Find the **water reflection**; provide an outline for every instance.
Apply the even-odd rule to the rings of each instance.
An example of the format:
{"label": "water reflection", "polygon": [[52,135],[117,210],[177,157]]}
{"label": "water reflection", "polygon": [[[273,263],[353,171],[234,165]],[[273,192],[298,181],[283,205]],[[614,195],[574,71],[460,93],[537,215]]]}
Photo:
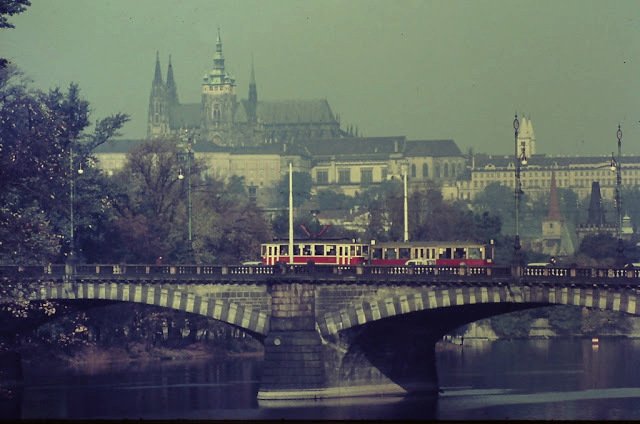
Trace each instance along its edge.
{"label": "water reflection", "polygon": [[439,351],[438,368],[442,392],[439,398],[411,397],[371,397],[283,403],[272,405],[257,401],[261,361],[253,359],[155,364],[117,367],[105,370],[78,370],[26,369],[21,404],[1,405],[3,417],[34,419],[50,418],[215,419],[536,419],[640,419],[640,342],[633,340],[601,340],[599,350],[592,350],[591,340],[549,340],[465,343],[463,348]]}

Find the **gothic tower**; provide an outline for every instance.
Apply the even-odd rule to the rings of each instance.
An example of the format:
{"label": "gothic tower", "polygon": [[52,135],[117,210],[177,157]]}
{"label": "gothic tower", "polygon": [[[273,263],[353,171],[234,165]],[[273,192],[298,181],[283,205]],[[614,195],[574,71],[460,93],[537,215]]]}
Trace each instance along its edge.
{"label": "gothic tower", "polygon": [[249,122],[256,124],[257,120],[257,105],[258,99],[257,88],[255,78],[255,72],[254,68],[253,57],[252,58],[252,62],[250,78],[249,91],[248,95],[247,112]]}
{"label": "gothic tower", "polygon": [[220,34],[220,30],[218,29],[216,48],[213,61],[213,69],[203,76],[202,91],[202,127],[205,137],[217,144],[222,145],[232,145],[235,143],[234,136],[234,117],[237,106],[237,100],[235,91],[236,81],[226,72],[224,59],[222,51],[222,44]]}
{"label": "gothic tower", "polygon": [[536,141],[531,119],[523,116],[521,120],[520,130],[518,136],[518,154],[524,153],[527,158],[531,158],[536,152]]}
{"label": "gothic tower", "polygon": [[171,55],[169,55],[169,60],[167,73],[166,90],[166,94],[167,104],[170,110],[180,103],[179,102],[176,83],[175,85],[173,70],[172,66]]}
{"label": "gothic tower", "polygon": [[169,133],[169,113],[166,95],[166,88],[163,82],[161,72],[159,58],[159,54],[157,51],[154,77],[151,90],[149,102],[149,108],[148,125],[147,138],[154,138],[163,136]]}

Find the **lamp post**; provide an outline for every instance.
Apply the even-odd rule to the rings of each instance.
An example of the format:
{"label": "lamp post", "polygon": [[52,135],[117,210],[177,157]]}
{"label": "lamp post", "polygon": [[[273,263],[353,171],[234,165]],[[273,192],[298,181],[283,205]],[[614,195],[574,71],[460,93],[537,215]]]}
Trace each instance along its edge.
{"label": "lamp post", "polygon": [[[70,222],[69,235],[70,233],[69,246],[69,253],[66,261],[69,266],[67,269],[67,274],[73,273],[75,264],[77,260],[75,249],[75,182],[73,146],[70,143],[69,150],[69,173],[70,191],[69,189]],[[80,162],[77,172],[81,176],[84,171]]]}
{"label": "lamp post", "polygon": [[403,212],[404,224],[403,241],[408,243],[409,239],[408,206],[408,192],[407,188],[408,170],[408,163],[403,163],[401,166],[403,174]]}
{"label": "lamp post", "polygon": [[[186,158],[186,163],[187,195],[187,217],[188,221],[187,230],[188,244],[187,246],[189,259],[192,259],[193,244],[192,241],[192,210],[191,187],[191,161],[192,151],[191,140],[186,130],[185,132],[186,150],[187,153]],[[185,179],[185,175],[183,172],[182,168],[180,168],[178,177],[179,181]]]}
{"label": "lamp post", "polygon": [[518,148],[518,133],[520,124],[516,113],[513,123],[514,133],[514,139],[515,151],[514,155],[515,163],[515,187],[514,191],[515,203],[515,230],[513,259],[515,263],[520,264],[521,260],[521,247],[519,231],[519,218],[520,198],[523,193],[521,181],[521,166],[526,165],[527,161],[524,145],[520,152]]}
{"label": "lamp post", "polygon": [[621,190],[622,177],[621,174],[621,153],[622,135],[621,126],[619,124],[618,129],[616,134],[618,151],[617,158],[615,157],[613,151],[611,157],[611,164],[610,166],[612,171],[616,172],[616,177],[615,200],[617,216],[617,226],[616,230],[617,234],[617,257],[616,259],[619,266],[623,266],[625,261],[624,254],[624,246],[622,238],[622,225]]}

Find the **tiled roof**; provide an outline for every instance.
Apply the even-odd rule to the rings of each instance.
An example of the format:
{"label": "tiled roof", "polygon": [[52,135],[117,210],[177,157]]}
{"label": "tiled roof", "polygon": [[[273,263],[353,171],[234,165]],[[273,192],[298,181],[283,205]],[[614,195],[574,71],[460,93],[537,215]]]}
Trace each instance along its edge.
{"label": "tiled roof", "polygon": [[463,156],[456,143],[452,140],[407,140],[406,147],[404,152],[405,156],[414,157],[416,156],[421,157],[427,156],[434,157],[438,157]]}
{"label": "tiled roof", "polygon": [[316,123],[332,123],[336,122],[327,100],[323,99],[321,100],[293,100],[271,101],[258,101],[257,108],[257,115],[258,121],[264,124],[291,124]]}
{"label": "tiled roof", "polygon": [[[610,156],[556,156],[534,155],[528,159],[526,167],[530,168],[535,167],[545,168],[562,167],[570,168],[571,167],[578,167],[582,165],[587,165],[591,167],[600,165],[605,166],[610,163]],[[504,168],[513,167],[514,159],[513,155],[496,155],[476,154],[474,157],[474,165],[475,169],[481,169],[487,167]],[[626,156],[622,155],[621,162],[624,169],[624,163],[629,163],[640,164],[640,156]]]}
{"label": "tiled roof", "polygon": [[317,139],[311,139],[303,142],[312,156],[320,158],[324,156],[329,156],[343,157],[352,156],[360,158],[364,156],[379,156],[385,158],[394,153],[401,153],[405,140],[405,136],[397,136],[395,137],[373,137],[359,138],[355,137],[349,138]]}

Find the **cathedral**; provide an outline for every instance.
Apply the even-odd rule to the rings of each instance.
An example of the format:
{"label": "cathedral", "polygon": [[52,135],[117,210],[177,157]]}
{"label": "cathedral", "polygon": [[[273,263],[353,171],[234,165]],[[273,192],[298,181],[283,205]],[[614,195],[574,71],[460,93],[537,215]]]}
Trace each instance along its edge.
{"label": "cathedral", "polygon": [[197,141],[208,141],[220,146],[252,146],[275,143],[294,143],[309,139],[337,138],[347,135],[341,130],[339,121],[333,113],[326,99],[314,100],[285,100],[271,101],[259,100],[254,70],[252,65],[248,95],[247,99],[238,99],[235,79],[226,72],[219,29],[212,68],[203,77],[201,85],[201,103],[180,103],[170,57],[167,71],[166,82],[163,81],[158,52],[156,56],[155,72],[149,102],[148,127],[147,138],[178,136],[186,131]]}

